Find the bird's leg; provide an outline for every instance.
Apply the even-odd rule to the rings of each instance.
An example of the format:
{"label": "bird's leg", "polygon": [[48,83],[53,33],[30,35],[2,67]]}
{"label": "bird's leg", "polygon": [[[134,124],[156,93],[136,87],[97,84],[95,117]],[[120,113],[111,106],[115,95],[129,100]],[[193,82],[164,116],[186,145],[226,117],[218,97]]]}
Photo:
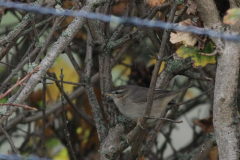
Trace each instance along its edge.
{"label": "bird's leg", "polygon": [[133,132],[135,131],[136,127],[135,127],[131,132],[127,134],[126,139],[127,143],[130,144],[129,141],[129,135],[131,140],[132,136],[131,138]]}
{"label": "bird's leg", "polygon": [[144,128],[141,124],[141,118],[138,118],[137,122],[137,126],[140,126],[143,130]]}
{"label": "bird's leg", "polygon": [[129,139],[129,135],[131,138],[132,132],[131,130],[131,132],[127,134],[126,139],[127,142],[130,146]]}

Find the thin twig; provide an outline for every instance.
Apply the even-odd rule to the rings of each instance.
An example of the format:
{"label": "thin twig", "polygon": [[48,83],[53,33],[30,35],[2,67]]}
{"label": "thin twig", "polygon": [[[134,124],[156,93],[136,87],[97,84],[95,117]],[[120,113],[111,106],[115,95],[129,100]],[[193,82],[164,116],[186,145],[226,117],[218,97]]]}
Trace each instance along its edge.
{"label": "thin twig", "polygon": [[[0,40],[0,44],[4,45],[5,44],[12,41],[17,41],[17,38],[15,37],[18,37],[26,27],[29,23],[30,22],[29,15],[28,13],[27,15],[25,15],[21,23],[17,25],[19,26],[17,27],[6,36],[2,39]],[[44,2],[45,1],[41,0],[38,5],[41,6]],[[1,55],[0,53],[0,61],[4,56],[4,54]]]}
{"label": "thin twig", "polygon": [[[38,34],[35,26],[34,15],[33,13],[29,13],[30,21],[31,21],[31,25],[33,29],[33,32],[35,37],[35,41],[38,42],[39,42],[39,35]],[[28,0],[28,1],[29,1],[30,0]]]}
{"label": "thin twig", "polygon": [[211,149],[215,146],[216,146],[216,137],[214,136],[217,136],[213,133],[208,134],[208,136],[210,137],[206,138],[205,142],[201,144],[198,148],[198,152],[196,153],[195,154],[192,158],[191,160],[205,160],[209,153]]}
{"label": "thin twig", "polygon": [[8,66],[15,68],[16,67],[12,65],[4,62],[0,62],[1,63]]}
{"label": "thin twig", "polygon": [[30,139],[31,135],[30,131],[31,133],[31,123],[28,123],[28,128],[27,133],[24,140],[19,148],[20,153],[23,151]]}
{"label": "thin twig", "polygon": [[[53,20],[54,16],[51,16],[50,18],[44,20],[44,21],[40,22],[34,26],[36,27],[34,28],[38,28],[44,25],[46,26],[47,24]],[[27,34],[33,30],[32,26],[31,28],[27,29],[20,34],[19,37],[23,36]]]}
{"label": "thin twig", "polygon": [[186,101],[175,104],[172,106],[177,106],[185,104],[195,100],[209,92],[215,88],[213,87],[209,89],[197,96],[193,98]]}
{"label": "thin twig", "polygon": [[28,75],[23,78],[23,79],[19,81],[19,78],[15,85],[11,87],[8,91],[1,95],[0,96],[0,100],[1,100],[14,89],[18,86],[23,84],[23,82],[27,79],[41,67],[39,66],[38,66],[34,69],[32,69],[34,70],[29,73],[28,74]]}
{"label": "thin twig", "polygon": [[0,103],[0,106],[8,105],[11,106],[16,106],[21,107],[26,109],[30,109],[35,111],[39,111],[37,110],[39,109],[35,108],[25,105],[20,104],[8,103]]}
{"label": "thin twig", "polygon": [[163,135],[166,140],[166,141],[170,146],[172,149],[175,155],[176,153],[177,155],[177,152],[172,143],[171,142],[169,136],[170,138],[170,133],[172,132],[165,134],[164,131],[163,133],[161,129],[160,131],[162,135]]}
{"label": "thin twig", "polygon": [[[63,93],[64,97],[68,103],[74,110],[78,115],[79,116],[83,119],[93,127],[95,128],[96,126],[93,119],[89,116],[86,113],[83,109],[79,108],[75,105],[74,104],[70,98],[65,92],[64,90]],[[59,90],[61,91],[61,86],[59,82],[57,81],[55,81],[55,83]],[[54,77],[55,80],[57,78],[55,73],[51,73],[51,75],[48,71],[48,75]]]}
{"label": "thin twig", "polygon": [[67,123],[67,119],[65,111],[65,106],[63,88],[63,77],[64,77],[63,73],[63,69],[61,67],[61,76],[60,74],[61,82],[61,94],[62,110],[62,115],[64,128],[64,132],[66,137],[67,145],[72,158],[75,160],[77,160],[74,152],[73,149],[69,136],[70,136],[68,130]]}
{"label": "thin twig", "polygon": [[178,121],[172,120],[173,119],[164,118],[160,118],[156,117],[146,116],[147,119],[151,119],[164,120],[169,121],[175,123],[182,123],[183,121],[182,120]]}
{"label": "thin twig", "polygon": [[[69,48],[66,48],[65,50],[69,58],[77,73],[80,77],[85,77],[84,79],[86,83],[85,90],[88,96],[88,99],[93,113],[93,117],[95,121],[99,139],[101,141],[105,138],[107,134],[107,130],[103,122],[103,118],[100,109],[100,107],[97,100],[96,95],[93,88],[92,83],[90,80],[91,71],[92,55],[92,50],[90,46],[89,45],[86,54],[87,54],[86,56],[85,63],[86,61],[85,72],[84,74],[83,72],[79,66],[71,53]],[[90,36],[90,34],[87,35]]]}
{"label": "thin twig", "polygon": [[[139,127],[135,127],[135,129],[130,133],[129,134],[128,139],[128,143],[127,140],[121,143],[120,144],[120,145],[113,149],[112,150],[112,151],[105,155],[109,157],[109,158],[116,159],[118,155],[130,145],[134,140],[134,139],[138,137],[140,131],[142,130],[140,126]],[[155,66],[155,72],[153,72],[153,74],[155,73],[155,76],[151,76],[153,77],[152,80],[157,78],[158,73],[161,63],[163,56],[158,56],[158,60]],[[159,54],[163,54],[164,52],[161,50],[165,49],[165,45],[166,43],[168,38],[166,38],[167,35],[166,34],[170,34],[169,33],[165,33],[165,39],[164,41],[166,41],[164,44],[162,41],[161,48]],[[152,87],[152,91],[149,91],[153,93],[154,92],[156,81]],[[173,17],[168,19],[171,21],[172,21],[174,16],[174,14],[171,14],[171,17]],[[146,123],[147,119],[145,117],[143,121],[140,121]],[[172,12],[176,13],[173,11],[177,9],[176,8],[175,6],[173,10],[172,8]],[[137,146],[135,150],[135,155],[138,150]],[[150,114],[144,114],[144,117],[148,115]],[[132,155],[133,159],[135,157],[133,153]],[[153,101],[151,100],[148,98],[149,101]],[[140,144],[137,145],[140,146]],[[142,124],[144,123],[140,123]]]}
{"label": "thin twig", "polygon": [[19,154],[19,152],[16,148],[11,138],[5,130],[3,129],[2,124],[0,124],[0,128],[1,130],[4,134],[12,148],[15,154]]}
{"label": "thin twig", "polygon": [[[78,83],[67,81],[63,81],[63,83],[68,84],[75,85],[82,86],[85,84],[83,83]],[[59,80],[54,78],[48,77],[45,78],[56,82],[62,82]]]}
{"label": "thin twig", "polygon": [[[1,88],[0,89],[0,93],[3,89],[4,90],[5,85],[10,81],[11,81],[12,78],[17,74],[19,70],[21,70],[24,65],[28,62],[29,58],[33,57],[35,55],[39,52],[40,48],[35,48],[30,54],[28,58],[23,59],[24,60],[20,62],[14,70],[12,70],[12,71],[8,77],[6,78],[2,84]],[[30,52],[26,52],[25,56],[26,55],[27,58],[28,55],[27,54]],[[22,57],[24,58],[26,56]]]}
{"label": "thin twig", "polygon": [[45,74],[43,78],[42,82],[43,80],[42,99],[43,103],[42,110],[42,115],[43,113],[42,120],[42,139],[41,143],[42,141],[42,147],[41,145],[42,152],[41,157],[45,157],[46,156],[46,152],[45,139],[45,132],[46,116],[46,112],[45,114],[46,108],[46,76]]}
{"label": "thin twig", "polygon": [[207,53],[199,52],[200,55],[210,56],[214,56],[218,54],[219,52],[218,48],[217,50],[216,48],[213,53]]}
{"label": "thin twig", "polygon": [[[141,126],[145,127],[146,126],[147,118],[145,118],[146,116],[150,116],[151,111],[153,102],[154,93],[157,79],[159,70],[162,63],[166,48],[167,44],[169,40],[169,36],[170,32],[167,31],[169,30],[164,30],[164,32],[161,45],[158,56],[157,57],[157,61],[154,68],[152,75],[152,77],[148,94],[147,100],[147,104],[146,108],[144,112],[144,117],[142,118],[141,125]],[[131,160],[136,159],[136,156],[142,144],[142,140],[144,137],[144,132],[140,130],[140,140],[134,143],[130,156],[130,158]],[[174,3],[173,4],[169,15],[168,22],[171,23],[172,23],[174,18],[175,13],[178,5]],[[164,121],[162,119],[161,123],[162,124],[157,126],[159,126],[158,130],[160,130],[161,127]],[[163,119],[166,115],[166,110],[164,115],[164,113],[162,113],[162,117]],[[151,147],[151,143],[149,143]],[[150,149],[150,146],[149,148],[147,149]],[[139,128],[141,127],[136,127]]]}
{"label": "thin twig", "polygon": [[78,1],[79,0],[74,0],[75,4],[76,4],[76,8],[79,10],[81,7]]}
{"label": "thin twig", "polygon": [[[153,143],[154,139],[156,139],[157,135],[160,130],[162,126],[165,121],[166,120],[160,120],[162,121],[158,121],[158,122],[154,129],[154,132],[149,136],[146,146],[143,146],[145,147],[141,149],[141,150],[145,156],[148,153]],[[188,90],[186,90],[182,92],[179,98],[178,102],[181,102],[183,99],[187,91]],[[161,118],[165,118],[167,115],[167,110],[165,110],[163,114],[162,112]],[[189,86],[191,81],[192,80],[188,80],[186,86]]]}
{"label": "thin twig", "polygon": [[52,28],[51,28],[50,32],[47,37],[38,55],[35,60],[35,63],[38,64],[40,60],[40,57],[41,59],[43,53],[44,53],[47,48],[47,46],[48,46],[53,35],[54,34],[58,24],[61,18],[62,17],[57,17],[54,23]]}

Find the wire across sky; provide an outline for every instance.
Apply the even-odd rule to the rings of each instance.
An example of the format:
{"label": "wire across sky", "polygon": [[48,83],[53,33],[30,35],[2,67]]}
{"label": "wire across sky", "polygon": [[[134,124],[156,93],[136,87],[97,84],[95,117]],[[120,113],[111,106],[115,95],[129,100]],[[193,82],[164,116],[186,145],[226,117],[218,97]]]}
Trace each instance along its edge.
{"label": "wire across sky", "polygon": [[184,32],[188,32],[200,35],[206,35],[212,37],[216,37],[221,38],[226,40],[239,41],[240,41],[240,35],[238,34],[232,34],[225,32],[220,32],[213,30],[190,26],[180,26],[177,24],[173,23],[169,23],[161,21],[150,20],[146,19],[142,19],[135,17],[119,17],[111,15],[106,15],[98,13],[93,12],[77,11],[66,10],[62,9],[58,9],[42,7],[34,5],[28,5],[23,3],[11,2],[6,2],[0,1],[0,6],[11,8],[15,8],[23,10],[30,12],[34,12],[44,14],[48,14],[62,16],[83,17],[91,19],[100,20],[106,22],[111,22],[129,24],[138,26],[142,26],[159,28],[170,29]]}

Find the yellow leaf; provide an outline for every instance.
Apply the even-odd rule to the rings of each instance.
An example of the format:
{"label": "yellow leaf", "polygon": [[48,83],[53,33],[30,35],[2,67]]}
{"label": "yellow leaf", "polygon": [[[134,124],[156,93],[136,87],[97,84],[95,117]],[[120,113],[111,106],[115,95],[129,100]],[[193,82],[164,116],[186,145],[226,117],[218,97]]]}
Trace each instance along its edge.
{"label": "yellow leaf", "polygon": [[176,52],[178,56],[179,57],[186,58],[191,57],[191,58],[194,62],[194,66],[198,67],[199,66],[203,67],[210,63],[211,64],[217,63],[216,62],[216,57],[214,56],[210,56],[200,55],[199,52],[208,53],[212,53],[214,50],[214,44],[212,42],[208,42],[205,47],[203,51],[198,50],[198,47],[190,47],[188,48],[184,46],[180,47]]}
{"label": "yellow leaf", "polygon": [[[153,60],[150,60],[147,66],[155,65],[156,63],[156,59],[151,59]],[[165,61],[162,61],[162,62],[161,66],[159,70],[159,74],[162,72],[165,66]]]}
{"label": "yellow leaf", "polygon": [[56,160],[70,160],[69,157],[67,148],[64,147],[53,159]]}
{"label": "yellow leaf", "polygon": [[68,120],[72,120],[73,116],[71,112],[70,111],[66,111],[66,115]]}
{"label": "yellow leaf", "polygon": [[[115,85],[118,86],[123,84],[123,81],[122,80],[123,80],[127,81],[129,78],[129,74],[130,76],[131,71],[130,67],[129,67],[122,65],[115,65],[117,66],[113,67],[112,71],[112,75],[113,79]],[[130,57],[126,57],[123,61],[124,64],[128,64],[131,65],[131,59]],[[119,80],[120,78],[121,80]]]}
{"label": "yellow leaf", "polygon": [[[51,72],[54,72],[59,80],[61,79],[59,77],[61,73],[61,68],[63,68],[63,72],[64,76],[63,80],[66,81],[77,82],[79,81],[79,77],[72,65],[67,61],[69,59],[65,56],[67,55],[61,55],[54,64],[54,66],[48,70]],[[46,98],[47,101],[54,100],[55,100],[60,96],[60,92],[58,88],[57,88],[55,83],[53,84],[47,85],[47,90],[48,90]],[[73,90],[74,85],[68,84],[63,84],[64,88],[64,91],[67,93],[71,93]]]}

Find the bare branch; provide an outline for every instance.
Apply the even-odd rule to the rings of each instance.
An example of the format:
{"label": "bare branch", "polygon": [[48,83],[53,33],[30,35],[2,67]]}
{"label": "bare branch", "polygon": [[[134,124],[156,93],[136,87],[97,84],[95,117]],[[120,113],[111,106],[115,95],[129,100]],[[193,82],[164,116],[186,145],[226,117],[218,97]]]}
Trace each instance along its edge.
{"label": "bare branch", "polygon": [[2,124],[0,124],[0,128],[1,130],[4,134],[12,148],[15,154],[18,154],[19,153],[14,144],[11,138],[8,134],[4,129],[2,126]]}

